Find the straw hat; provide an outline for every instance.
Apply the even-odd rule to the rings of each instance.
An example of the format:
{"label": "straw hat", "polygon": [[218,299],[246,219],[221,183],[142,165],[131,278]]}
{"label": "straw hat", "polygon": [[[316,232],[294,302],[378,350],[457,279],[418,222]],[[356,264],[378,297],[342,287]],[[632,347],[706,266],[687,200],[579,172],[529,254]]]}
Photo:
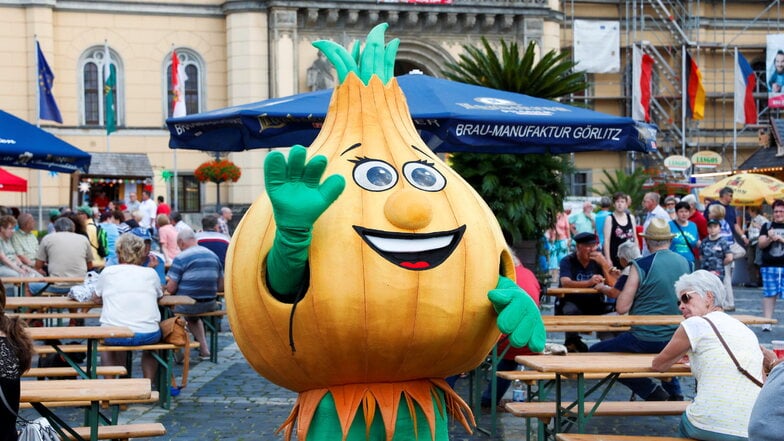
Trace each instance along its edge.
{"label": "straw hat", "polygon": [[670,232],[669,222],[663,219],[659,218],[653,218],[644,233],[641,236],[647,239],[656,240],[670,240],[676,235]]}

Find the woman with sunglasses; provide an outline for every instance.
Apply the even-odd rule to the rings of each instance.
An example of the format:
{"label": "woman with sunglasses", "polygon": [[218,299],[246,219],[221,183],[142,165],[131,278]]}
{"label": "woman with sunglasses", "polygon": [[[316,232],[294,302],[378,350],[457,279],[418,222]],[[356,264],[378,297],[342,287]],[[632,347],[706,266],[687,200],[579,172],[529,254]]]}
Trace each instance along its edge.
{"label": "woman with sunglasses", "polygon": [[[679,428],[680,436],[707,441],[739,441],[748,439],[748,424],[751,411],[760,389],[752,380],[741,373],[729,354],[731,352],[743,368],[758,381],[763,381],[763,355],[754,332],[741,322],[726,314],[719,305],[723,305],[725,293],[723,282],[712,273],[702,269],[680,277],[674,285],[679,307],[685,319],[680,325],[670,341],[652,363],[653,369],[663,372],[668,370],[672,365],[687,358],[693,375],[699,387],[695,397],[682,416]],[[717,332],[721,335],[727,346],[722,343]],[[711,323],[719,330],[715,332]]]}

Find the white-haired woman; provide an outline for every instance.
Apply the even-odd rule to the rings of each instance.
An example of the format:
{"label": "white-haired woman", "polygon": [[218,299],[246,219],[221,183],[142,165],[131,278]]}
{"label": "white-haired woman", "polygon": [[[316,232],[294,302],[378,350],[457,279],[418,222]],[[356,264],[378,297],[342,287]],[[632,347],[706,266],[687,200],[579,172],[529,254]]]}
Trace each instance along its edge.
{"label": "white-haired woman", "polygon": [[[763,381],[763,355],[756,336],[747,326],[725,313],[719,305],[723,305],[725,293],[723,282],[713,273],[700,269],[694,273],[683,275],[674,285],[680,309],[685,319],[678,328],[669,343],[654,360],[652,364],[653,369],[663,372],[687,355],[692,372],[699,386],[696,397],[682,416],[679,429],[681,436],[708,441],[739,441],[748,439],[748,425],[750,414],[760,389],[754,381],[739,371],[728,352],[732,352],[742,368],[758,381]],[[718,331],[729,349],[719,340]]]}

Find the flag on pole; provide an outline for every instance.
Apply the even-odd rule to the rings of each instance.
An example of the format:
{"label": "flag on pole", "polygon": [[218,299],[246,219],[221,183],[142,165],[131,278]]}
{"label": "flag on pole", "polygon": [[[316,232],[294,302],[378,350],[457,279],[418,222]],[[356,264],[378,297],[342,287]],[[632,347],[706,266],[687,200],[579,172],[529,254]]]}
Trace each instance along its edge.
{"label": "flag on pole", "polygon": [[103,63],[104,79],[104,84],[105,106],[104,106],[106,130],[107,136],[116,131],[117,130],[115,100],[116,74],[116,69],[114,65],[112,65],[108,46],[105,42],[104,51],[104,59]]}
{"label": "flag on pole", "polygon": [[40,48],[40,45],[36,40],[37,54],[38,87],[39,89],[39,119],[46,120],[55,121],[59,123],[63,122],[61,114],[52,93],[53,82],[55,78]]}
{"label": "flag on pole", "polygon": [[697,65],[688,52],[686,52],[686,67],[687,89],[687,116],[694,120],[701,120],[704,118],[705,98],[705,91],[702,79],[702,75]]}
{"label": "flag on pole", "polygon": [[734,96],[735,122],[742,124],[757,124],[757,113],[756,104],[753,97],[753,93],[756,87],[756,77],[751,67],[745,57],[736,51],[737,57],[735,64],[735,85]]}
{"label": "flag on pole", "polygon": [[632,119],[639,121],[650,122],[651,78],[652,74],[653,60],[651,56],[643,52],[637,45],[633,45],[633,66],[632,109]]}
{"label": "flag on pole", "polygon": [[185,116],[187,115],[185,100],[185,82],[188,78],[185,72],[185,66],[180,64],[176,51],[172,50],[171,78],[172,80],[172,116],[175,117]]}

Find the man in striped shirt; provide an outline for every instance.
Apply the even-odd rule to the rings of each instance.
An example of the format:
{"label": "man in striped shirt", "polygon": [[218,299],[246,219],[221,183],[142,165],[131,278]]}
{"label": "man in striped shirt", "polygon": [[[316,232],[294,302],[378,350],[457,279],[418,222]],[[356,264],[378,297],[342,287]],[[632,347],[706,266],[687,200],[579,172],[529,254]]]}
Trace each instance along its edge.
{"label": "man in striped shirt", "polygon": [[166,288],[169,294],[187,295],[195,299],[196,303],[192,305],[178,305],[173,312],[186,315],[188,328],[200,345],[200,360],[209,360],[210,354],[202,321],[197,317],[189,317],[187,314],[196,314],[213,311],[220,308],[216,300],[217,291],[223,291],[224,277],[222,266],[218,257],[211,251],[199,245],[192,230],[185,230],[178,233],[177,244],[182,251],[173,261],[167,275],[167,281]]}

